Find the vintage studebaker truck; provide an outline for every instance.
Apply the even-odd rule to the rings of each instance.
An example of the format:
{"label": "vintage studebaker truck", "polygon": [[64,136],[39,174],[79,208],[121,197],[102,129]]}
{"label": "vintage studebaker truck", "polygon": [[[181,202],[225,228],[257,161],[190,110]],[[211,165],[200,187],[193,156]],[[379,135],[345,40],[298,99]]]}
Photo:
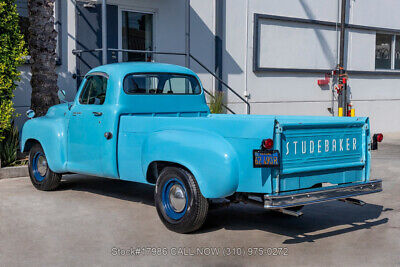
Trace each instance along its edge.
{"label": "vintage studebaker truck", "polygon": [[[197,230],[205,222],[210,200],[226,199],[233,203],[240,201],[262,205],[265,209],[272,209],[299,216],[301,206],[325,201],[340,200],[361,204],[351,197],[382,191],[381,180],[370,180],[370,131],[368,118],[358,117],[337,117],[211,114],[198,76],[189,69],[173,65],[153,63],[119,63],[100,66],[87,73],[73,102],[60,104],[50,108],[45,116],[28,120],[23,127],[21,146],[23,151],[29,152],[29,171],[32,183],[38,190],[55,190],[59,184],[62,174],[73,173],[92,175],[155,185],[155,205],[162,222],[171,230],[182,233]],[[63,101],[63,90],[58,93]],[[27,117],[35,116],[31,110]]]}

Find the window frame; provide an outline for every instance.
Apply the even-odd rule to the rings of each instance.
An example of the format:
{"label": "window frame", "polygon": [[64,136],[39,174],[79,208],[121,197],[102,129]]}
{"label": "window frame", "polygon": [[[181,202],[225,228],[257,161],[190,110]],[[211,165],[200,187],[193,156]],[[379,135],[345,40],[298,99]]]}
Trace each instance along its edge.
{"label": "window frame", "polygon": [[[105,104],[107,97],[108,87],[108,83],[109,77],[106,73],[98,72],[92,72],[94,73],[87,74],[85,78],[84,85],[83,83],[82,89],[79,95],[78,100],[79,105],[83,105],[87,106],[88,105],[92,105],[101,106]],[[86,85],[89,81],[89,77],[90,78],[95,76],[99,76],[105,78],[107,83],[106,86],[106,92],[104,102],[101,104],[92,104],[82,103],[81,100],[83,93],[84,95]]]}
{"label": "window frame", "polygon": [[[129,73],[125,75],[123,80],[122,87],[123,90],[126,95],[140,95],[159,96],[163,95],[167,96],[175,96],[179,95],[190,96],[195,96],[200,95],[204,92],[203,91],[202,85],[200,81],[195,75],[189,74],[178,73],[170,72],[132,72],[134,73]],[[191,77],[195,79],[198,82],[200,90],[198,93],[190,94],[181,93],[177,94],[159,94],[139,93],[129,93],[125,90],[125,86],[124,88],[126,78],[131,75],[145,75],[147,74],[164,74],[177,75]]]}
{"label": "window frame", "polygon": [[[118,7],[118,49],[122,50],[122,12],[126,11],[129,12],[141,13],[145,14],[149,14],[153,15],[152,30],[152,48],[151,52],[157,50],[157,38],[156,32],[158,21],[158,9],[133,7],[128,5],[120,4]],[[118,54],[118,62],[124,62],[123,59],[123,52],[119,51]],[[158,61],[157,60],[157,54],[152,54],[152,62]]]}
{"label": "window frame", "polygon": [[400,70],[400,54],[399,56],[399,60],[398,58],[399,64],[397,68],[396,67],[396,43],[398,39],[399,48],[398,46],[398,48],[399,54],[400,52],[400,34],[394,35],[393,46],[394,46],[393,49],[392,53],[393,59],[393,70]]}
{"label": "window frame", "polygon": [[[377,32],[379,31],[375,32],[375,57],[374,55],[375,62],[374,66],[376,71],[384,71],[389,72],[400,71],[400,65],[397,69],[396,66],[395,61],[397,60],[395,59],[396,53],[396,41],[398,37],[400,41],[400,34],[383,32]],[[383,35],[387,35],[391,37],[391,42],[390,61],[390,68],[377,68],[376,63],[376,38],[378,34]],[[400,50],[400,46],[398,49]]]}

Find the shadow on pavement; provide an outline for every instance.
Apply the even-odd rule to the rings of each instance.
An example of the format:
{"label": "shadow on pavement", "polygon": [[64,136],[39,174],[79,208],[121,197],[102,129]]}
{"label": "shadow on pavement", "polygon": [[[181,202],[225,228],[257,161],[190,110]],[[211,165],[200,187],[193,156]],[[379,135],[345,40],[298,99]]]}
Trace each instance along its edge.
{"label": "shadow on pavement", "polygon": [[[379,205],[367,204],[361,207],[350,204],[336,201],[307,206],[302,210],[304,214],[302,217],[298,218],[272,211],[267,211],[262,208],[251,205],[239,204],[232,205],[228,208],[214,209],[210,210],[205,224],[196,234],[216,231],[223,228],[229,230],[252,230],[256,229],[289,237],[283,244],[292,244],[306,242],[314,242],[320,239],[365,229],[369,229],[384,224],[388,222],[388,218],[378,219],[382,213],[393,210]],[[93,193],[133,202],[137,202],[152,206],[154,206],[153,191],[154,193],[154,186],[132,182],[95,177],[85,176],[71,175],[64,177],[59,190],[75,190]]]}
{"label": "shadow on pavement", "polygon": [[154,190],[154,186],[150,185],[126,181],[115,179],[110,179],[90,176],[72,175],[63,176],[62,181],[58,190],[71,190],[88,192],[92,193],[120,199],[135,202],[139,202],[148,205],[154,206],[154,200],[153,196]]}
{"label": "shadow on pavement", "polygon": [[361,207],[337,201],[323,203],[307,206],[301,210],[305,214],[299,218],[282,214],[278,212],[265,210],[259,207],[241,204],[233,206],[227,209],[223,209],[211,211],[203,228],[202,232],[214,231],[220,228],[224,228],[230,230],[251,230],[256,229],[290,237],[282,243],[287,244],[291,244],[307,242],[315,242],[316,240],[347,233],[363,229],[368,229],[389,222],[388,218],[377,219],[384,213],[393,209],[383,209],[381,205],[367,204]]}

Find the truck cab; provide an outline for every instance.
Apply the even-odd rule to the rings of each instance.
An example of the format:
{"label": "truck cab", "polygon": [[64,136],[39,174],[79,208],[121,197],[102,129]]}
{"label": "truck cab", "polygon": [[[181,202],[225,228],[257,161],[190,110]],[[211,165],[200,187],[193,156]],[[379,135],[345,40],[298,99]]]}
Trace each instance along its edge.
{"label": "truck cab", "polygon": [[381,180],[370,180],[370,136],[369,119],[362,117],[346,118],[307,116],[246,115],[210,114],[199,77],[189,69],[174,65],[155,63],[118,63],[98,67],[90,71],[85,77],[73,102],[53,106],[45,116],[29,120],[24,126],[22,137],[22,151],[30,151],[29,169],[33,185],[40,190],[53,190],[58,186],[62,173],[78,173],[155,185],[155,204],[160,218],[169,229],[182,233],[197,230],[205,220],[210,200],[223,198],[232,202],[245,201],[298,216],[299,209],[305,205],[334,200],[348,200],[357,195],[379,192],[382,188]]}

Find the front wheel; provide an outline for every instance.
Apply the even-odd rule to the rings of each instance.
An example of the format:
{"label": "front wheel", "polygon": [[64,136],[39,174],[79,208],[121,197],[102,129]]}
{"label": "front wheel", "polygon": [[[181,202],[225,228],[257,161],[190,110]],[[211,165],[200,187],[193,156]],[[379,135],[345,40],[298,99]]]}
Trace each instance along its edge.
{"label": "front wheel", "polygon": [[155,194],[155,205],[159,216],[161,220],[167,228],[175,232],[182,233],[188,233],[198,230],[203,224],[206,218],[208,210],[208,201],[201,193],[194,177],[191,173],[182,168],[174,167],[166,167],[159,176],[156,183]]}
{"label": "front wheel", "polygon": [[48,191],[56,189],[60,183],[61,178],[61,174],[55,173],[48,168],[47,159],[43,150],[40,144],[35,144],[30,151],[28,165],[29,173],[31,181],[35,188],[39,190]]}

